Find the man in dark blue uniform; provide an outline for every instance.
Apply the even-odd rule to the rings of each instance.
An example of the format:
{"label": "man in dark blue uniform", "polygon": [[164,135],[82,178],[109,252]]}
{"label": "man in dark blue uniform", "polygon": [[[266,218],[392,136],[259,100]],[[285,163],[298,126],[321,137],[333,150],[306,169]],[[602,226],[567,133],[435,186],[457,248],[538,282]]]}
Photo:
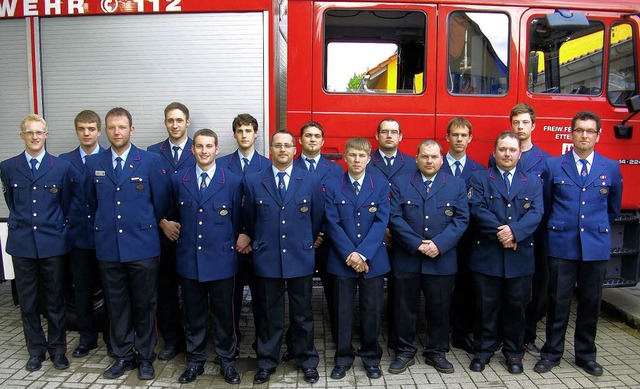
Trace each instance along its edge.
{"label": "man in dark blue uniform", "polygon": [[619,164],[595,152],[595,144],[599,141],[601,132],[601,118],[596,114],[587,110],[575,114],[571,124],[574,149],[559,157],[547,159],[544,174],[545,202],[548,206],[548,221],[547,225],[549,276],[549,300],[546,323],[546,341],[541,352],[541,358],[533,369],[539,373],[544,373],[559,365],[564,351],[565,339],[574,287],[578,301],[574,343],[576,364],[592,375],[599,376],[603,374],[603,369],[596,361],[596,349],[595,340],[604,279],[611,246],[611,224],[620,212],[622,191],[622,180]]}
{"label": "man in dark blue uniform", "polygon": [[[474,314],[475,309],[471,279],[471,273],[468,267],[471,244],[471,232],[473,226],[469,226],[460,239],[456,250],[458,265],[455,281],[450,312],[451,338],[451,345],[456,348],[463,349],[473,355],[473,342],[468,335],[473,332]],[[443,167],[440,171],[463,179],[467,188],[471,185],[469,182],[473,173],[480,170],[485,170],[484,166],[468,156],[467,149],[473,138],[472,124],[464,118],[456,117],[448,122],[446,139],[450,147],[444,159]]]}
{"label": "man in dark blue uniform", "polygon": [[72,357],[83,357],[97,347],[98,330],[102,331],[107,348],[111,353],[111,348],[108,338],[109,325],[108,321],[98,322],[98,318],[94,317],[93,299],[95,290],[100,287],[95,250],[93,223],[87,204],[84,188],[85,161],[87,156],[99,153],[102,149],[97,142],[101,132],[101,120],[98,114],[90,110],[84,110],[77,115],[74,121],[74,126],[80,145],[72,151],[58,156],[62,159],[68,160],[80,179],[71,181],[74,197],[68,214],[69,228],[69,240],[71,247],[71,251],[68,256],[71,274],[73,280],[76,314],[76,324],[79,335],[79,343],[72,353]]}
{"label": "man in dark blue uniform", "polygon": [[94,219],[96,254],[111,323],[111,344],[116,361],[103,373],[104,378],[113,379],[138,366],[138,379],[149,380],[156,376],[152,363],[155,357],[154,349],[157,343],[156,320],[158,269],[160,246],[158,223],[165,215],[169,206],[169,175],[161,167],[160,156],[139,149],[131,143],[130,138],[134,131],[131,115],[126,109],[118,107],[110,110],[105,116],[105,128],[111,147],[97,155],[87,158],[85,180],[88,201]]}
{"label": "man in dark blue uniform", "polygon": [[[179,305],[178,279],[176,272],[176,242],[180,229],[180,225],[177,221],[164,218],[159,225],[162,230],[160,234],[161,248],[159,267],[157,322],[159,331],[164,341],[164,345],[157,358],[161,360],[172,360],[178,352],[185,349],[185,333],[182,323],[182,316]],[[190,124],[190,114],[188,109],[184,104],[177,102],[172,102],[164,109],[164,123],[169,137],[160,143],[149,146],[146,150],[161,155],[162,169],[170,175],[178,171],[196,165],[191,149],[192,141],[187,132]]]}
{"label": "man in dark blue uniform", "polygon": [[281,130],[271,136],[272,167],[259,173],[246,175],[244,181],[243,225],[252,241],[252,248],[254,256],[253,266],[256,278],[254,298],[257,306],[258,318],[256,322],[258,336],[257,341],[258,369],[254,377],[254,384],[260,384],[269,381],[279,363],[279,356],[283,334],[285,305],[284,294],[286,288],[289,298],[291,342],[290,352],[298,367],[302,369],[305,381],[311,383],[317,382],[319,378],[317,368],[319,357],[314,345],[313,334],[314,328],[311,302],[312,280],[315,271],[314,244],[323,220],[323,196],[316,179],[309,172],[292,165],[295,152],[295,137],[289,131]]}
{"label": "man in dark blue uniform", "polygon": [[400,374],[413,364],[416,350],[413,345],[421,290],[425,297],[425,311],[427,323],[425,362],[442,373],[454,373],[454,366],[445,358],[449,348],[449,312],[457,267],[456,247],[468,224],[469,216],[466,184],[462,179],[440,173],[443,162],[441,145],[433,140],[425,140],[419,145],[416,160],[418,168],[412,174],[397,176],[392,185],[391,207],[392,211],[390,224],[395,243],[392,267],[395,287],[395,325],[398,335],[398,343],[395,360],[390,364],[389,373]]}
{"label": "man in dark blue uniform", "polygon": [[[394,177],[406,173],[412,173],[416,168],[415,158],[403,153],[398,150],[399,144],[402,140],[402,130],[399,122],[391,118],[385,118],[379,122],[375,137],[378,142],[378,149],[371,152],[371,160],[367,167],[367,173],[378,174],[386,178],[390,186]],[[397,342],[397,336],[393,327],[394,323],[394,307],[392,303],[394,292],[393,278],[390,273],[387,277],[387,336],[387,348],[395,349]],[[390,231],[387,227],[385,238],[388,250],[392,247],[392,240]]]}
{"label": "man in dark blue uniform", "polygon": [[[12,256],[15,280],[29,358],[25,370],[35,371],[40,369],[48,351],[55,368],[61,370],[69,367],[66,351],[64,289],[65,254],[69,253],[67,216],[72,196],[71,180],[82,180],[65,160],[54,157],[45,151],[45,143],[48,133],[45,120],[38,115],[30,114],[22,119],[20,135],[25,144],[25,151],[14,157],[4,161],[0,165],[4,196],[9,210],[8,229],[6,252]],[[41,323],[39,304],[41,295],[45,297],[44,308],[48,326],[48,336],[45,336]]]}
{"label": "man in dark blue uniform", "polygon": [[380,362],[382,350],[378,342],[382,312],[384,275],[389,272],[390,268],[384,237],[389,218],[388,182],[378,175],[366,174],[366,166],[370,160],[371,145],[367,140],[360,138],[351,138],[345,144],[344,158],[347,165],[347,173],[330,179],[326,186],[326,220],[327,235],[331,243],[327,269],[333,278],[333,305],[336,322],[336,351],[334,357],[335,364],[330,377],[337,380],[343,378],[354,362],[354,351],[351,346],[356,292],[359,294],[359,302],[361,325],[361,347],[359,353],[368,377],[374,379],[381,378]]}
{"label": "man in dark blue uniform", "polygon": [[[271,161],[258,153],[255,149],[255,142],[258,136],[259,125],[257,121],[252,115],[245,113],[236,116],[232,123],[232,130],[238,146],[237,151],[217,159],[216,164],[233,173],[243,176],[247,174],[261,172],[271,167]],[[235,303],[234,315],[235,331],[238,337],[238,345],[241,337],[240,327],[239,323],[242,305],[244,286],[248,285],[252,295],[251,301],[254,321],[258,319],[255,308],[254,278],[252,265],[253,257],[251,250],[250,240],[244,230],[238,237],[236,248],[238,252],[238,263],[239,269],[236,278],[234,299]],[[215,362],[219,363],[219,358],[216,357]]]}
{"label": "man in dark blue uniform", "polygon": [[236,369],[234,360],[237,344],[233,318],[234,279],[238,269],[235,245],[241,227],[242,177],[228,171],[214,162],[218,151],[218,138],[216,133],[209,129],[200,129],[194,135],[192,150],[196,160],[196,166],[184,169],[173,175],[171,181],[173,210],[181,227],[177,248],[177,271],[181,282],[187,330],[186,355],[187,368],[178,379],[181,384],[191,382],[203,373],[207,354],[207,331],[208,317],[212,315],[216,354],[221,358],[221,374],[228,384],[240,384],[240,377]]}
{"label": "man in dark blue uniform", "polygon": [[498,338],[498,327],[502,329],[503,343],[502,352],[506,360],[507,370],[513,374],[523,373],[522,357],[524,353],[525,309],[531,297],[531,281],[534,270],[534,243],[533,234],[543,215],[542,183],[539,177],[523,171],[516,166],[521,153],[518,139],[512,131],[505,131],[498,136],[494,148],[494,156],[497,166],[484,171],[476,172],[471,179],[469,194],[470,215],[474,223],[472,252],[469,264],[476,296],[476,314],[474,328],[474,345],[475,355],[470,365],[471,371],[480,372],[494,355]]}

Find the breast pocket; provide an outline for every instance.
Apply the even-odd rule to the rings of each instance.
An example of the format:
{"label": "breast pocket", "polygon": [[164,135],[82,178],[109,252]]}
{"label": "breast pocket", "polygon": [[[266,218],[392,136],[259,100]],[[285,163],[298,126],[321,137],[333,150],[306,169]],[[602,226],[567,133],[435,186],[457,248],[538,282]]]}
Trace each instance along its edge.
{"label": "breast pocket", "polygon": [[111,191],[113,191],[114,185],[110,185],[108,177],[103,176],[95,176],[93,180],[95,188],[96,194],[97,199],[109,199]]}
{"label": "breast pocket", "polygon": [[420,200],[415,198],[400,198],[400,204],[402,208],[403,214],[403,218],[409,222],[413,222],[418,220],[422,218],[420,204]]}
{"label": "breast pocket", "polygon": [[442,225],[447,225],[451,222],[457,211],[455,206],[453,202],[449,201],[449,202],[446,201],[438,204],[438,219]]}
{"label": "breast pocket", "polygon": [[309,196],[301,196],[295,198],[297,208],[298,210],[298,215],[300,218],[304,218],[309,217],[311,210],[311,197]]}
{"label": "breast pocket", "polygon": [[602,178],[597,179],[593,182],[593,186],[596,191],[602,196],[608,196],[610,189],[612,185],[611,180],[609,177],[605,177],[607,178],[601,179]]}
{"label": "breast pocket", "polygon": [[578,188],[568,177],[555,177],[553,180],[553,185],[554,191],[556,196],[563,199],[573,199],[574,193]]}
{"label": "breast pocket", "polygon": [[45,182],[43,185],[43,191],[46,199],[51,202],[57,202],[60,197],[62,189],[62,182]]}
{"label": "breast pocket", "polygon": [[339,216],[340,220],[354,220],[354,209],[355,209],[354,205],[347,201],[343,199],[338,199],[334,201],[334,205],[338,211]]}
{"label": "breast pocket", "polygon": [[522,215],[523,215],[534,205],[532,201],[533,196],[529,194],[519,194],[516,198],[517,203],[516,206],[521,216]]}
{"label": "breast pocket", "polygon": [[257,219],[262,220],[269,220],[274,212],[275,206],[270,203],[269,199],[261,198],[256,198],[255,202],[255,206],[257,217]]}
{"label": "breast pocket", "polygon": [[137,197],[142,198],[146,198],[150,197],[150,191],[148,179],[145,177],[131,177],[129,180],[129,185],[136,194]]}
{"label": "breast pocket", "polygon": [[214,208],[213,210],[214,214],[214,218],[215,224],[227,224],[231,222],[231,218],[233,209],[232,209],[230,201],[224,201],[222,202],[214,202]]}
{"label": "breast pocket", "polygon": [[31,189],[30,183],[24,182],[12,182],[10,184],[13,195],[14,201],[17,204],[24,204],[28,202],[30,197],[29,193]]}

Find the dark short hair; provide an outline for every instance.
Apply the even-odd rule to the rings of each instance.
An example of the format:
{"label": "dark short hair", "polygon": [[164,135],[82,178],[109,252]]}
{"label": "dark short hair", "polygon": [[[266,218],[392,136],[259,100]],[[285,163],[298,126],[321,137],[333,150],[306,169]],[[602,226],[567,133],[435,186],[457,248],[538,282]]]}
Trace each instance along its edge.
{"label": "dark short hair", "polygon": [[295,144],[296,139],[294,135],[289,130],[282,128],[284,129],[279,129],[279,130],[273,133],[270,139],[270,143],[273,144],[273,140],[276,135],[281,134],[285,134],[289,135],[292,139],[292,142]]}
{"label": "dark short hair", "polygon": [[235,117],[232,123],[232,132],[235,133],[236,129],[241,126],[244,125],[249,125],[253,127],[254,132],[258,132],[258,123],[256,119],[251,115],[247,113],[242,113],[244,114],[240,114]]}
{"label": "dark short hair", "polygon": [[214,143],[217,147],[218,145],[218,137],[216,133],[212,130],[208,128],[203,128],[196,131],[193,136],[193,142],[195,143],[196,138],[199,136],[213,137],[214,139]]}
{"label": "dark short hair", "polygon": [[450,135],[452,129],[465,127],[469,129],[469,135],[472,135],[472,125],[467,119],[459,117],[454,117],[456,118],[451,119],[447,125],[447,135]]}
{"label": "dark short hair", "polygon": [[499,141],[507,138],[511,138],[516,140],[518,144],[518,148],[520,149],[520,145],[519,140],[516,134],[509,130],[504,130],[506,131],[501,132],[497,137],[494,144],[494,151]]}
{"label": "dark short hair", "polygon": [[420,150],[423,146],[427,147],[428,146],[438,146],[440,154],[442,155],[443,154],[443,150],[441,144],[438,142],[432,139],[426,139],[419,144],[417,148],[417,155],[419,155],[420,151]]}
{"label": "dark short hair", "polygon": [[101,121],[100,117],[97,113],[92,110],[84,110],[77,114],[74,120],[74,127],[78,128],[77,127],[79,122],[86,123],[96,123],[98,131],[101,129]]}
{"label": "dark short hair", "polygon": [[382,123],[387,122],[394,122],[398,124],[399,132],[402,133],[402,129],[400,124],[396,119],[390,118],[384,118],[386,119],[382,119],[378,124],[377,128],[377,132],[378,134],[381,130],[381,127]]}
{"label": "dark short hair", "polygon": [[586,120],[591,120],[595,121],[598,133],[600,133],[601,129],[601,119],[598,114],[595,113],[591,111],[584,110],[577,113],[573,118],[571,122],[571,126],[572,132],[575,128],[575,124],[577,120],[585,121]]}
{"label": "dark short hair", "polygon": [[177,109],[181,111],[182,111],[185,116],[185,117],[188,121],[190,116],[189,110],[185,105],[179,102],[173,102],[169,104],[168,104],[164,110],[164,115],[166,119],[166,117],[170,111]]}
{"label": "dark short hair", "polygon": [[535,123],[536,119],[536,113],[532,106],[526,103],[520,103],[515,105],[512,109],[510,113],[510,118],[509,116],[510,123],[514,116],[515,116],[528,113],[530,115],[532,123]]}
{"label": "dark short hair", "polygon": [[133,126],[131,113],[126,109],[121,107],[115,107],[111,109],[110,109],[105,116],[105,126],[109,117],[116,116],[126,116],[129,122],[129,127]]}
{"label": "dark short hair", "polygon": [[302,137],[307,129],[311,127],[315,127],[319,129],[323,137],[324,137],[324,130],[322,126],[317,122],[313,121],[309,121],[302,125],[301,129],[300,130],[300,137]]}

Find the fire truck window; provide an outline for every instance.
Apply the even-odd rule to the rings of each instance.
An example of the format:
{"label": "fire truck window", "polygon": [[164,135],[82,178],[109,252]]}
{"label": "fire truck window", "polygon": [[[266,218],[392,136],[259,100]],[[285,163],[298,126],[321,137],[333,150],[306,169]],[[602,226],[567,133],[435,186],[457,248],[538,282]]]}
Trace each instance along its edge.
{"label": "fire truck window", "polygon": [[457,94],[505,95],[508,91],[508,59],[509,54],[508,45],[510,40],[509,31],[509,19],[507,15],[502,13],[476,12],[452,12],[448,20],[448,69],[447,86],[450,93]]}
{"label": "fire truck window", "polygon": [[604,26],[601,22],[590,21],[588,26],[565,29],[556,29],[548,25],[545,17],[535,17],[530,23],[529,32],[528,90],[533,93],[583,95],[600,95],[603,87],[603,68]]}
{"label": "fire truck window", "polygon": [[325,13],[324,22],[325,50],[325,68],[324,87],[326,91],[336,93],[419,94],[424,92],[426,15],[422,12],[412,11],[331,9]]}
{"label": "fire truck window", "polygon": [[620,23],[612,25],[610,36],[608,77],[607,90],[607,96],[612,105],[625,106],[625,100],[633,95],[637,94],[637,82],[636,78],[637,70],[636,66],[637,62],[634,54],[637,43],[634,35],[632,26],[627,23]]}

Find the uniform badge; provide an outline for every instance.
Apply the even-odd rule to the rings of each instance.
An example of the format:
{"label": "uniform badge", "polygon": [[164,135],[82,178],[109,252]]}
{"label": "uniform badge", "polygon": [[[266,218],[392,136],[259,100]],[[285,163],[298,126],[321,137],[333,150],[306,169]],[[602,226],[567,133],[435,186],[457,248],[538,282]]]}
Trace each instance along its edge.
{"label": "uniform badge", "polygon": [[369,209],[370,214],[371,213],[375,213],[377,211],[377,207],[373,206],[372,205]]}
{"label": "uniform badge", "polygon": [[96,176],[105,176],[105,171],[100,170],[96,170],[94,174]]}
{"label": "uniform badge", "polygon": [[523,205],[524,209],[529,209],[531,205],[530,202],[527,202]]}
{"label": "uniform badge", "polygon": [[600,193],[604,195],[608,193],[608,190],[605,188],[601,188],[600,191]]}
{"label": "uniform badge", "polygon": [[54,188],[56,187],[50,189],[50,191],[49,189],[50,193],[54,193],[54,194],[58,192],[58,188]]}
{"label": "uniform badge", "polygon": [[473,195],[473,189],[474,188],[470,187],[467,194],[468,199],[472,199],[471,198]]}
{"label": "uniform badge", "polygon": [[306,206],[302,206],[300,209],[301,213],[302,211],[303,213],[308,211],[310,209]]}
{"label": "uniform badge", "polygon": [[444,212],[445,215],[450,217],[453,216],[453,211],[448,209]]}
{"label": "uniform badge", "polygon": [[607,176],[603,174],[604,175],[600,175],[599,178],[601,180],[605,180]]}
{"label": "uniform badge", "polygon": [[136,186],[136,188],[139,192],[140,191],[144,189],[144,185],[142,184],[140,184]]}
{"label": "uniform badge", "polygon": [[226,216],[228,214],[228,210],[224,209],[223,209],[218,213],[222,216]]}

